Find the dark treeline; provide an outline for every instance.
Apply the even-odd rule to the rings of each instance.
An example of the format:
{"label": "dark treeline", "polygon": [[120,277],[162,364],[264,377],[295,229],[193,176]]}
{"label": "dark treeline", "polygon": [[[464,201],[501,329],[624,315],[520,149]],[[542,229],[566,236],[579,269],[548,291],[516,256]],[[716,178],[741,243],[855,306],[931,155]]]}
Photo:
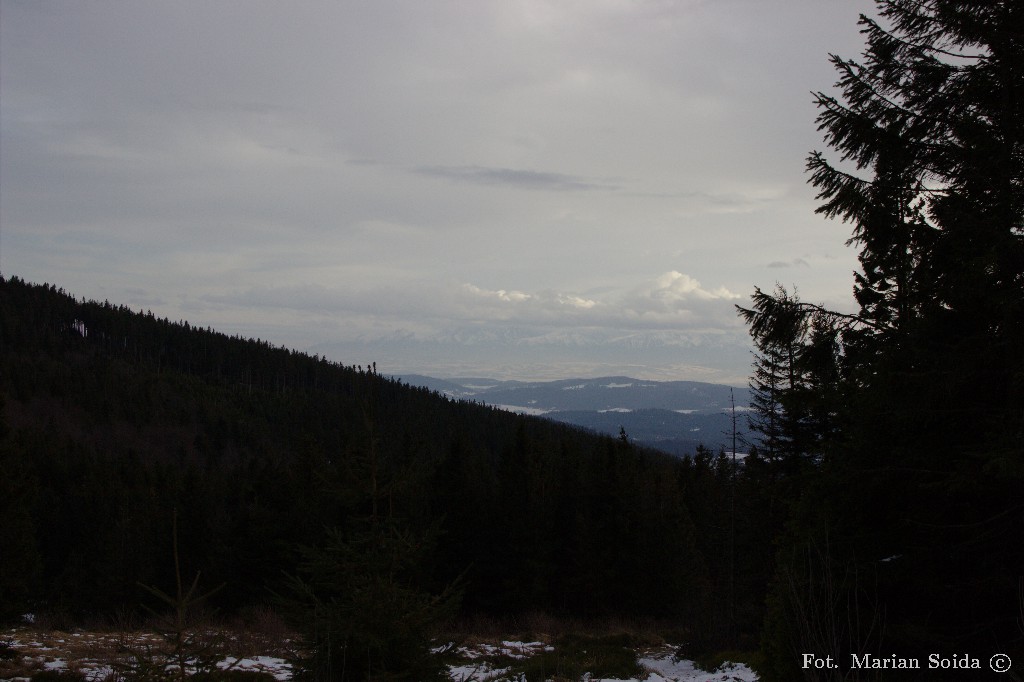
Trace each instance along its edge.
{"label": "dark treeline", "polygon": [[723,456],[705,452],[684,461],[556,423],[447,397],[382,377],[373,366],[349,366],[104,303],[81,301],[55,287],[0,278],[0,397],[3,401],[0,447],[3,560],[0,573],[4,617],[37,610],[79,618],[135,608],[147,596],[138,585],[174,585],[170,526],[177,513],[183,573],[201,572],[204,585],[227,584],[212,600],[227,611],[267,602],[297,568],[300,547],[322,546],[330,529],[349,528],[356,519],[386,515],[430,541],[430,551],[417,559],[415,582],[427,592],[458,582],[463,613],[509,615],[531,611],[583,617],[628,616],[666,618],[707,641],[757,633],[770,566],[771,496]]}
{"label": "dark treeline", "polygon": [[[793,501],[790,519],[780,535],[765,625],[763,679],[984,679],[993,655],[1009,654],[1019,672],[1024,656],[1024,98],[1024,2],[1004,0],[877,0],[878,16],[859,19],[866,46],[860,61],[831,57],[838,76],[835,93],[817,93],[818,123],[831,153],[812,152],[807,165],[825,216],[849,221],[861,268],[854,275],[855,312],[838,312],[804,301],[784,287],[755,292],[752,308],[742,310],[758,349],[752,385],[761,456]],[[920,662],[922,673],[856,667],[872,657]],[[804,654],[811,654],[820,665],[805,667]]]}

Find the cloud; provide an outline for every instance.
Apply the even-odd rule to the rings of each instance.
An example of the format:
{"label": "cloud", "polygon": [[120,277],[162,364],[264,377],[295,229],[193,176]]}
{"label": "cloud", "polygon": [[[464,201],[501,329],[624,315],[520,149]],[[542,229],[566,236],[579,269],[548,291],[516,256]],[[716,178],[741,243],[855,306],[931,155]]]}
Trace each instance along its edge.
{"label": "cloud", "polygon": [[[780,259],[770,267],[807,267],[792,254],[830,253],[848,237],[846,226],[823,229],[803,174],[803,157],[819,141],[808,91],[834,81],[827,53],[857,54],[856,8],[813,0],[767,3],[690,0],[534,0],[424,3],[311,1],[303,3],[125,3],[99,0],[85,4],[7,3],[1,24],[3,270],[36,281],[55,281],[80,295],[134,304],[167,301],[158,314],[304,348],[334,338],[445,338],[457,329],[462,337],[536,339],[627,339],[621,362],[647,363],[640,341],[741,335],[732,304],[764,276],[764,253]],[[805,255],[812,264],[800,283],[807,298],[848,297],[851,258],[827,263]]]}
{"label": "cloud", "polygon": [[611,185],[600,183],[584,177],[558,173],[506,168],[498,168],[475,166],[423,166],[413,169],[417,174],[442,178],[458,182],[487,185],[497,185],[529,190],[554,191],[582,191],[604,189],[616,189]]}
{"label": "cloud", "polygon": [[809,267],[809,263],[803,258],[795,258],[789,261],[772,261],[766,266],[769,268],[778,268],[801,267]]}
{"label": "cloud", "polygon": [[651,298],[672,301],[705,300],[734,300],[742,297],[721,286],[712,290],[704,288],[699,281],[683,273],[676,271],[671,271],[662,275],[655,280],[654,286],[650,291]]}
{"label": "cloud", "polygon": [[[464,284],[462,288],[475,303],[484,302],[488,307],[492,304],[511,304],[518,307],[519,313],[525,317],[544,318],[582,311],[588,311],[599,307],[599,301],[572,293],[549,291],[542,291],[532,294],[514,290],[508,291],[504,289],[494,290],[486,290],[471,284]],[[487,310],[482,313],[487,317]]]}
{"label": "cloud", "polygon": [[522,303],[535,299],[532,295],[517,291],[508,292],[503,289],[493,291],[485,290],[471,284],[465,284],[464,289],[472,295],[504,302],[517,303]]}
{"label": "cloud", "polygon": [[642,331],[690,334],[735,333],[738,327],[732,302],[742,297],[723,287],[705,288],[697,279],[673,270],[629,289],[605,287],[598,293],[551,290],[525,291],[509,288],[485,288],[470,283],[399,280],[356,289],[313,285],[252,287],[248,289],[203,295],[202,300],[210,305],[280,313],[292,319],[303,318],[335,327],[334,335],[365,339],[406,329],[420,338],[445,337],[455,326],[501,337],[511,329],[531,329],[533,336],[572,334],[599,339]]}

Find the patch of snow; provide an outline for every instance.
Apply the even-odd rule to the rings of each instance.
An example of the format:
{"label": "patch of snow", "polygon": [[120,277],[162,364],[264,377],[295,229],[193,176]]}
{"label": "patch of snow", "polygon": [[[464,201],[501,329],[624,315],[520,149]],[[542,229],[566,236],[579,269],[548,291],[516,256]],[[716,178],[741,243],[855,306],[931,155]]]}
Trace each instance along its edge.
{"label": "patch of snow", "polygon": [[744,664],[726,663],[713,672],[708,672],[697,669],[693,661],[677,659],[670,650],[659,654],[650,654],[639,659],[640,665],[649,673],[643,682],[757,682],[758,676]]}
{"label": "patch of snow", "polygon": [[586,388],[588,384],[577,384],[579,385],[566,386],[561,389],[566,391],[573,390],[580,390]]}
{"label": "patch of snow", "polygon": [[510,671],[510,668],[493,668],[485,662],[475,664],[468,664],[449,666],[449,676],[453,682],[482,682],[501,679]]}
{"label": "patch of snow", "polygon": [[248,671],[265,672],[269,673],[282,682],[292,678],[292,665],[283,659],[267,656],[256,656],[251,658],[233,659],[225,659],[217,664],[218,668]]}
{"label": "patch of snow", "polygon": [[599,413],[607,413],[611,412],[622,413],[630,413],[634,411],[629,408],[608,408],[610,409],[598,410]]}
{"label": "patch of snow", "polygon": [[98,681],[114,679],[124,679],[122,678],[114,678],[113,676],[115,672],[113,667],[104,665],[100,665],[87,671],[83,668],[81,672],[86,673],[87,680]]}
{"label": "patch of snow", "polygon": [[618,384],[616,383],[610,383],[602,386],[608,388],[628,388],[633,386],[635,384],[631,383]]}

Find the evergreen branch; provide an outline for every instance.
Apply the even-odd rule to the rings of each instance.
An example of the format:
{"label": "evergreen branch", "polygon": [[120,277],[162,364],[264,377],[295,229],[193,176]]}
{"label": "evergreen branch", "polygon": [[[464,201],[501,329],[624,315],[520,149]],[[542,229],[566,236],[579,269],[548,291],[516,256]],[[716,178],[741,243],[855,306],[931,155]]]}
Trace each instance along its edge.
{"label": "evergreen branch", "polygon": [[[885,105],[890,111],[894,111],[911,118],[921,119],[932,122],[937,120],[910,109],[903,105],[894,101],[871,83],[863,73],[866,70],[864,66],[851,60],[844,60],[832,54],[834,67],[847,75],[836,84],[849,94],[855,85],[861,87],[874,98],[876,102]],[[861,94],[857,99],[860,103],[868,100],[868,98]],[[867,106],[862,103],[861,106]]]}
{"label": "evergreen branch", "polygon": [[[960,52],[955,52],[930,44],[918,43],[905,39],[899,35],[885,30],[873,19],[861,14],[860,24],[871,27],[897,42],[909,52],[917,52],[921,58],[927,58],[929,53],[934,53],[953,58],[960,59],[987,60],[991,56],[983,54],[967,54]],[[864,29],[863,33],[870,34],[870,29]]]}

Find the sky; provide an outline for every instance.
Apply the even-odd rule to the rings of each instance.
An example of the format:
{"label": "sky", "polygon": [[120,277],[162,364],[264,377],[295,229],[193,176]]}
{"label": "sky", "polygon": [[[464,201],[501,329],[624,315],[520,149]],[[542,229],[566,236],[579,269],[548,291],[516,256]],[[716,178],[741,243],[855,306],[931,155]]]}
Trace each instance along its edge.
{"label": "sky", "polygon": [[850,226],[820,217],[803,166],[810,150],[827,150],[816,127],[812,91],[831,90],[836,77],[827,54],[858,58],[863,48],[856,21],[872,4],[850,0],[277,0],[149,1],[0,0],[0,274],[58,285],[73,294],[357,364],[376,362],[381,372],[530,380],[624,375],[651,380],[696,380],[745,385],[752,361],[750,340],[734,306],[747,304],[754,287],[795,286],[801,298],[845,311],[853,308]]}

